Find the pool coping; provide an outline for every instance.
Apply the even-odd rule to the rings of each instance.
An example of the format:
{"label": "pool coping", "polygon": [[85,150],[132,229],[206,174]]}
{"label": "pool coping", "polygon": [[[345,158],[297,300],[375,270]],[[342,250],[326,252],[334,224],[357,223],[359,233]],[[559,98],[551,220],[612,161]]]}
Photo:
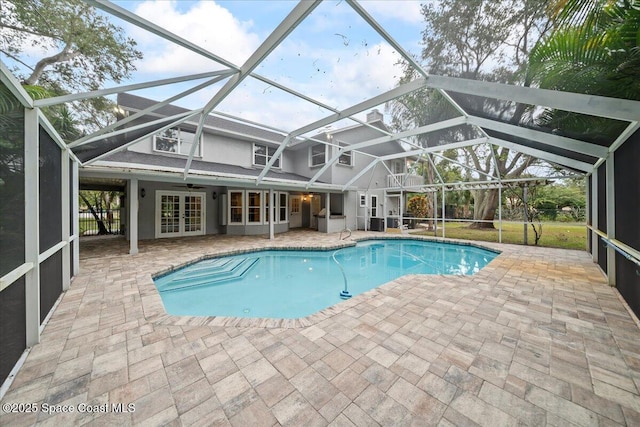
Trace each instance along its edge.
{"label": "pool coping", "polygon": [[[451,239],[436,238],[425,236],[389,235],[391,236],[362,237],[356,238],[333,245],[315,246],[291,246],[285,247],[268,245],[258,248],[249,248],[207,253],[190,260],[147,275],[144,282],[138,282],[144,316],[147,321],[160,325],[197,326],[255,327],[266,328],[303,328],[311,326],[343,312],[358,305],[363,302],[375,299],[380,293],[381,288],[391,286],[397,281],[415,277],[481,277],[486,270],[501,254],[501,250],[473,242]],[[166,312],[160,293],[157,289],[153,280],[203,260],[254,252],[274,250],[279,251],[309,250],[328,251],[355,246],[359,242],[369,240],[410,240],[434,242],[462,246],[470,246],[496,253],[496,257],[478,272],[472,275],[417,274],[405,275],[321,310],[308,316],[293,319],[277,318],[264,318],[217,316],[204,316],[172,315]]]}

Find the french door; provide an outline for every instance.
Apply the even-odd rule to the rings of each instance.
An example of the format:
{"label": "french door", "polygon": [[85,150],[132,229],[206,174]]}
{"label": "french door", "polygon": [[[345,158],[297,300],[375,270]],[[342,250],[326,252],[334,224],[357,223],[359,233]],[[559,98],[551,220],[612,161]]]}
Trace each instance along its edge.
{"label": "french door", "polygon": [[191,192],[178,192],[156,191],[156,238],[201,235],[205,234],[205,193]]}

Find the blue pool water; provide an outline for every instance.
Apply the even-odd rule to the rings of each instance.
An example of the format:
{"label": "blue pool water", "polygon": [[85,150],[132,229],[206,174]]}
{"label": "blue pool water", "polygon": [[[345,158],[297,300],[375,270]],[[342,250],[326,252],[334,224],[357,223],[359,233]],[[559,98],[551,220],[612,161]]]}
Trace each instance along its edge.
{"label": "blue pool water", "polygon": [[291,318],[304,317],[342,301],[339,293],[344,290],[346,276],[349,293],[354,296],[408,274],[444,274],[467,275],[476,273],[498,255],[494,252],[472,246],[404,239],[360,241],[356,246],[329,251],[307,250],[266,250],[204,260],[155,279],[156,286],[159,291],[167,313],[174,315]]}

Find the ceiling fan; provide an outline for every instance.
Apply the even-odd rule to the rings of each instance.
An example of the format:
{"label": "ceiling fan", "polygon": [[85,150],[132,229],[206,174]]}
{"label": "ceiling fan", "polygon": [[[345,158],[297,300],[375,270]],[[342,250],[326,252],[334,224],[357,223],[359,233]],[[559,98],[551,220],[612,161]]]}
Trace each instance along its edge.
{"label": "ceiling fan", "polygon": [[195,189],[202,189],[206,187],[202,186],[195,185],[191,183],[188,183],[184,185],[174,185],[174,187],[182,188],[186,188],[190,190]]}

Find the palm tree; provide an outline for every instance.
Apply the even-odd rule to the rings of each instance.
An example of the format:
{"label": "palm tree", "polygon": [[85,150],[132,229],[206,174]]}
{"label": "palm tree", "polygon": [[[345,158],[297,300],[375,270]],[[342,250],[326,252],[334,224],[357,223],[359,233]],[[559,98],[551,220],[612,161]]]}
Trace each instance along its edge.
{"label": "palm tree", "polygon": [[530,58],[531,69],[535,82],[544,88],[628,99],[640,100],[640,0],[615,1],[611,0],[561,0],[556,3],[556,27],[549,37],[543,38],[533,49]]}

